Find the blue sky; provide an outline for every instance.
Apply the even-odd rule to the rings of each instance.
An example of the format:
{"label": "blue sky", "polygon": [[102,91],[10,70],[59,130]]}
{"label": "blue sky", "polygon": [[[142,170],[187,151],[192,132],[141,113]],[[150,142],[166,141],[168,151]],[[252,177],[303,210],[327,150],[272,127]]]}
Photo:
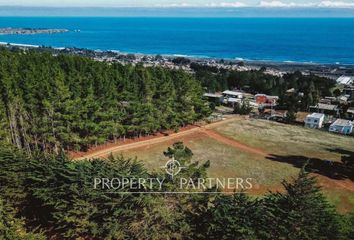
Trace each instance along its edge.
{"label": "blue sky", "polygon": [[191,7],[209,7],[213,8],[222,7],[234,8],[251,7],[276,8],[330,8],[354,8],[354,0],[10,0],[0,0],[0,6],[34,6],[71,7],[83,6],[84,7],[91,7],[95,6],[100,7],[178,7],[182,8]]}

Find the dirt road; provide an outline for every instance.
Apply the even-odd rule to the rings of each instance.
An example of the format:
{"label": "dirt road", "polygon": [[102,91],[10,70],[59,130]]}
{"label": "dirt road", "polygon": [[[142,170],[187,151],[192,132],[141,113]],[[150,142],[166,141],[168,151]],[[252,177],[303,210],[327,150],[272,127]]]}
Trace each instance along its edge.
{"label": "dirt road", "polygon": [[124,150],[127,150],[142,147],[153,144],[156,144],[175,139],[184,136],[197,132],[201,132],[214,139],[225,144],[238,148],[242,150],[250,153],[265,156],[269,154],[258,149],[248,146],[230,138],[224,136],[212,130],[215,127],[229,122],[242,120],[242,117],[231,117],[224,120],[202,126],[196,126],[190,129],[176,133],[171,134],[167,136],[161,136],[146,140],[131,143],[112,146],[89,153],[86,155],[75,158],[73,159],[76,160],[90,159],[94,158],[105,157],[112,153]]}
{"label": "dirt road", "polygon": [[228,137],[226,137],[211,129],[208,129],[204,128],[206,129],[201,129],[208,137],[212,138],[217,141],[231,146],[239,149],[246,152],[257,155],[264,156],[264,157],[269,156],[269,153],[266,152],[260,149],[255,148],[244,144],[233,139]]}
{"label": "dirt road", "polygon": [[[113,153],[125,150],[128,150],[148,146],[154,144],[162,143],[168,141],[192,134],[198,133],[203,134],[217,141],[222,143],[236,148],[248,153],[261,156],[266,157],[270,155],[270,153],[260,149],[249,146],[243,143],[239,142],[234,139],[224,136],[213,130],[213,128],[226,123],[235,121],[239,121],[243,119],[242,117],[231,117],[224,120],[206,125],[202,126],[195,126],[191,128],[177,133],[173,133],[169,135],[165,136],[161,136],[155,137],[145,140],[137,140],[137,142],[122,143],[97,150],[76,158],[73,158],[73,160],[79,160],[105,157]],[[323,182],[325,187],[331,186],[334,188],[341,188],[349,190],[354,192],[354,184],[349,180],[334,180],[318,174],[314,174]]]}

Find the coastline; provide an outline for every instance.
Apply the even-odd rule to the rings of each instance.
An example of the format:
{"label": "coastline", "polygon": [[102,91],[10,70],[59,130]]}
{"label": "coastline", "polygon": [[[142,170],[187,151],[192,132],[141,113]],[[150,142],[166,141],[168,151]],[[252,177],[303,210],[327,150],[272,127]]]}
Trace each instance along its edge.
{"label": "coastline", "polygon": [[[94,60],[105,61],[112,61],[113,58],[119,58],[123,56],[128,57],[133,56],[139,60],[127,62],[135,64],[139,62],[146,63],[144,59],[147,58],[150,60],[159,56],[170,61],[177,58],[184,58],[189,60],[194,63],[212,66],[215,64],[226,66],[233,65],[238,65],[242,64],[244,68],[240,69],[249,70],[256,70],[265,67],[275,71],[275,74],[283,74],[289,72],[300,71],[306,74],[314,73],[315,74],[331,78],[336,78],[347,73],[354,74],[354,64],[328,63],[305,62],[289,61],[265,60],[256,60],[240,58],[226,58],[202,56],[179,54],[148,54],[136,52],[125,52],[118,50],[106,50],[72,47],[61,47],[43,46],[31,44],[4,42],[0,42],[0,47],[10,47],[29,49],[38,49],[42,48],[51,51],[62,53],[68,53],[96,58]],[[178,66],[183,66],[183,64]]]}
{"label": "coastline", "polygon": [[69,32],[69,30],[67,29],[48,28],[18,28],[6,27],[4,28],[0,28],[0,35],[27,35],[46,34],[53,34]]}

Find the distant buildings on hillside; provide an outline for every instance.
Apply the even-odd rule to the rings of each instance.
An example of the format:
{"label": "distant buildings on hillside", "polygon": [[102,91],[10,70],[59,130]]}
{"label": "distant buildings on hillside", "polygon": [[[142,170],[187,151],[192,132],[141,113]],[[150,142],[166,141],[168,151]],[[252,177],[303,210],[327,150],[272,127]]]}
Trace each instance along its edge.
{"label": "distant buildings on hillside", "polygon": [[[354,86],[346,86],[338,97],[326,97],[320,100],[318,104],[309,107],[310,114],[308,114],[304,120],[304,126],[308,128],[320,129],[326,126],[330,132],[345,134],[350,134],[353,132],[354,118],[354,107],[343,108],[353,101],[352,99],[354,91]],[[288,114],[288,110],[281,110],[277,109],[279,98],[278,96],[272,96],[265,94],[255,94],[255,95],[239,90],[224,90],[226,91],[215,93],[206,93],[203,95],[209,102],[213,102],[217,105],[223,105],[233,107],[240,105],[246,102],[253,108],[258,108],[263,118],[282,122],[286,121]],[[285,94],[303,94],[295,91],[295,89],[289,89]],[[341,119],[344,117],[348,119]]]}
{"label": "distant buildings on hillside", "polygon": [[247,101],[249,105],[256,108],[261,107],[266,107],[270,108],[276,106],[277,106],[279,98],[278,96],[271,96],[264,94],[257,94],[255,95],[241,91],[242,90],[225,90],[225,91],[218,93],[204,93],[203,97],[207,99],[208,99],[209,102],[213,102],[217,104],[222,104],[227,105],[233,107],[237,104],[241,104],[245,101]]}

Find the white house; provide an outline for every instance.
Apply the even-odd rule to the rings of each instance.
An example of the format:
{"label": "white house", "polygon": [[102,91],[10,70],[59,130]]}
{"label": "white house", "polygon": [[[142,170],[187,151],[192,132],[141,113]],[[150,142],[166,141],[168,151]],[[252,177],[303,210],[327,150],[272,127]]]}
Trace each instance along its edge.
{"label": "white house", "polygon": [[341,119],[337,119],[334,123],[330,125],[329,131],[332,132],[344,134],[351,134],[353,130],[353,125],[354,123],[352,121]]}
{"label": "white house", "polygon": [[226,90],[222,94],[224,97],[224,103],[230,105],[235,106],[235,104],[241,104],[242,102],[243,96],[244,98],[244,93],[242,92]]}
{"label": "white house", "polygon": [[236,104],[236,103],[241,104],[242,103],[242,99],[238,98],[233,98],[229,97],[226,101],[227,103]]}
{"label": "white house", "polygon": [[233,91],[227,90],[222,93],[223,94],[225,98],[237,98],[242,99],[244,94],[243,92]]}
{"label": "white house", "polygon": [[312,128],[322,128],[325,116],[324,114],[320,113],[312,113],[306,117],[304,121],[305,121],[305,127]]}

